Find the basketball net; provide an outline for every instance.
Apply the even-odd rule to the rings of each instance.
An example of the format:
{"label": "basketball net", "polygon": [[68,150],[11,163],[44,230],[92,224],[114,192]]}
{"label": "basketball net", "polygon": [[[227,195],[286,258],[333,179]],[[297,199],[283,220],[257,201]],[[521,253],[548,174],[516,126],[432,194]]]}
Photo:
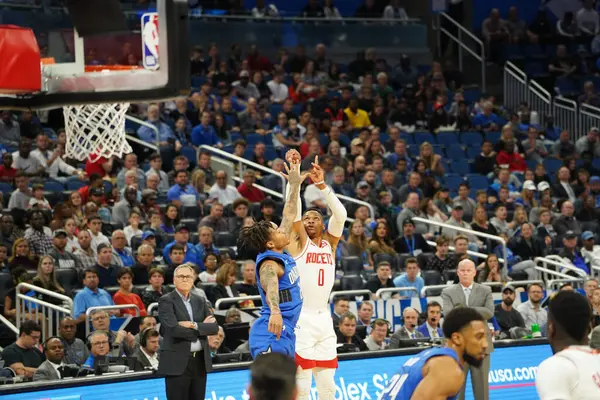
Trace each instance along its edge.
{"label": "basketball net", "polygon": [[66,140],[66,157],[83,161],[88,159],[92,162],[96,162],[101,158],[109,158],[114,155],[120,158],[125,154],[133,152],[127,141],[125,134],[125,116],[130,103],[107,103],[105,104],[91,104],[64,106],[63,111],[65,122]]}

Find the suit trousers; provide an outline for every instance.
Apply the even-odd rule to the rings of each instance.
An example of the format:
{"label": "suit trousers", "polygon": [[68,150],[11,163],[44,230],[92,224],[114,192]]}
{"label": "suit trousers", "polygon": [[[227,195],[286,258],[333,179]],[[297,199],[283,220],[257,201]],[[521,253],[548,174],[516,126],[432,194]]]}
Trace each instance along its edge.
{"label": "suit trousers", "polygon": [[464,369],[465,377],[465,383],[459,394],[458,400],[465,400],[466,382],[466,378],[470,369],[471,377],[473,393],[473,398],[476,400],[489,400],[489,386],[488,377],[490,368],[491,354],[489,354],[484,359],[480,367],[475,367],[465,363]]}
{"label": "suit trousers", "polygon": [[176,376],[166,376],[165,380],[166,386],[166,394],[168,400],[191,400],[204,399],[206,390],[207,376],[203,351],[198,352],[190,353],[187,361],[187,365],[182,375]]}

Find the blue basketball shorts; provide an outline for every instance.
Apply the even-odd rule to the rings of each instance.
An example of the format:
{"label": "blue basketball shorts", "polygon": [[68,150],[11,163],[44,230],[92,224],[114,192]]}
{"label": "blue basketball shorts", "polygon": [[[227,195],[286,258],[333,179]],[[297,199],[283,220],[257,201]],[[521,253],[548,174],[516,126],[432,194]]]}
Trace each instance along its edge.
{"label": "blue basketball shorts", "polygon": [[284,319],[283,328],[279,341],[277,340],[275,335],[268,331],[269,316],[260,316],[254,323],[250,331],[249,340],[250,353],[253,359],[259,355],[264,353],[277,352],[293,358],[295,357],[295,345],[296,339],[294,331],[295,327],[288,325]]}

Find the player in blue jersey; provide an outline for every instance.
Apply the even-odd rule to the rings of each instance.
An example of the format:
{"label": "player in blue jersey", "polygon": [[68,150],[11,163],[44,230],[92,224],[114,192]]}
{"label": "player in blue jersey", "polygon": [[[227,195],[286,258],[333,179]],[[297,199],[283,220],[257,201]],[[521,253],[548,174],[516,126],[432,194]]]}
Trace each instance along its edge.
{"label": "player in blue jersey", "polygon": [[466,381],[462,366],[465,362],[477,366],[481,364],[485,356],[485,352],[488,345],[486,336],[487,324],[481,315],[473,308],[463,307],[454,309],[445,316],[443,330],[447,342],[445,347],[428,349],[407,360],[398,373],[392,377],[386,389],[381,394],[378,400],[454,400]]}
{"label": "player in blue jersey", "polygon": [[268,221],[257,222],[252,226],[243,228],[240,233],[239,244],[248,249],[253,249],[259,253],[256,261],[257,283],[263,304],[260,317],[253,324],[250,332],[249,341],[250,351],[253,358],[263,353],[276,352],[284,354],[290,357],[294,357],[296,340],[294,332],[302,306],[302,298],[299,282],[299,276],[294,259],[289,254],[284,253],[284,249],[290,242],[292,227],[297,211],[300,185],[309,174],[300,175],[300,162],[292,162],[287,170],[288,175],[283,174],[289,181],[290,198],[286,201],[283,211],[283,217],[280,227]]}

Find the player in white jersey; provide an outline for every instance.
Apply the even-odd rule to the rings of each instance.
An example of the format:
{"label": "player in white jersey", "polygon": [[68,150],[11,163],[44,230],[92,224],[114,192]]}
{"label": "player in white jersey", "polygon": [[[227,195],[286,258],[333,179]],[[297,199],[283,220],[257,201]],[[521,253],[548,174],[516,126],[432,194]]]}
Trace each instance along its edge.
{"label": "player in white jersey", "polygon": [[[324,172],[318,164],[318,157],[315,158],[310,175],[312,181],[321,191],[332,214],[326,231],[323,216],[319,209],[309,209],[303,215],[299,213],[293,226],[296,237],[292,237],[287,251],[295,258],[300,277],[300,284],[303,294],[303,306],[296,329],[296,352],[298,400],[307,400],[311,398],[310,394],[313,374],[315,378],[319,400],[334,400],[336,392],[334,376],[338,365],[337,357],[336,336],[333,325],[329,303],[329,298],[335,279],[335,257],[337,245],[342,235],[347,215],[346,210],[331,188],[324,183]],[[292,149],[286,155],[286,160],[300,159],[300,154]]]}
{"label": "player in white jersey", "polygon": [[537,372],[536,385],[540,400],[600,400],[600,352],[590,348],[587,344],[590,331],[592,314],[590,306],[585,296],[573,291],[562,291],[550,300],[548,311],[548,339],[554,355],[541,363]]}

